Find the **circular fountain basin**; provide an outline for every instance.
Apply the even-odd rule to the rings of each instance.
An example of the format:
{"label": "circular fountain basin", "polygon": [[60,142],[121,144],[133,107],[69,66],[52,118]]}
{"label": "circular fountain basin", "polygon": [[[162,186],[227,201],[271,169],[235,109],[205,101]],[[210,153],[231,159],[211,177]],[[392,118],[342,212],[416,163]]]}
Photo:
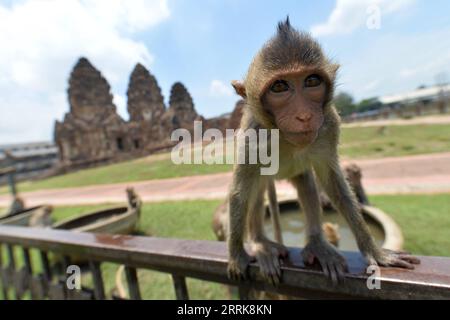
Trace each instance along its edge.
{"label": "circular fountain basin", "polygon": [[[363,206],[363,216],[376,243],[384,248],[392,250],[401,250],[403,245],[403,237],[400,229],[396,223],[386,214],[376,207]],[[305,217],[299,207],[297,200],[280,201],[280,222],[282,230],[283,241],[285,245],[296,247],[305,247]],[[340,236],[339,248],[343,250],[354,251],[358,250],[357,244],[349,227],[343,216],[337,212],[332,210],[324,210],[322,222],[328,222],[339,225],[338,231]],[[265,224],[265,231],[269,238],[273,239],[273,226],[268,215]]]}

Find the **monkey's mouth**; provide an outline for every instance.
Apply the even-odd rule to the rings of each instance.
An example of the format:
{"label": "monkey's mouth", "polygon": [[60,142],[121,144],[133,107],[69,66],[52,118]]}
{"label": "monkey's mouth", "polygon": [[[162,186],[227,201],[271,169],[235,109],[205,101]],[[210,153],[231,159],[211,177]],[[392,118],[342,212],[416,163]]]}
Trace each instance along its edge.
{"label": "monkey's mouth", "polygon": [[293,136],[307,136],[313,133],[313,130],[307,130],[303,131],[294,131],[286,132],[286,135]]}
{"label": "monkey's mouth", "polygon": [[287,141],[296,146],[303,147],[307,145],[308,145],[314,141],[317,135],[317,133],[313,130],[306,130],[304,131],[297,131],[285,132],[284,135]]}

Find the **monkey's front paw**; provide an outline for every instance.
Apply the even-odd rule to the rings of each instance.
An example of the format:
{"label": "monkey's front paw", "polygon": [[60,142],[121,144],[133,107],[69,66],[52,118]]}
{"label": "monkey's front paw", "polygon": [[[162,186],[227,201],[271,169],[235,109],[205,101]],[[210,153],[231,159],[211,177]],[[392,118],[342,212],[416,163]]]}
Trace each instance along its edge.
{"label": "monkey's front paw", "polygon": [[345,273],[348,269],[347,264],[344,257],[330,244],[326,240],[322,239],[311,239],[302,252],[302,257],[305,265],[312,265],[314,261],[318,261],[322,268],[322,269],[326,276],[332,280],[333,284],[337,284],[338,280],[345,280]]}
{"label": "monkey's front paw", "polygon": [[420,264],[420,260],[406,252],[400,251],[394,251],[386,249],[380,249],[373,253],[368,253],[364,254],[370,265],[379,265],[385,267],[399,267],[409,269],[415,269],[414,264]]}
{"label": "monkey's front paw", "polygon": [[249,263],[255,260],[254,258],[247,254],[245,250],[242,250],[240,253],[230,256],[227,270],[229,278],[236,281],[242,281],[248,279],[248,267]]}
{"label": "monkey's front paw", "polygon": [[288,256],[288,252],[287,248],[280,244],[274,242],[268,241],[264,241],[260,242],[256,242],[252,243],[252,253],[253,251],[258,262],[260,267],[260,271],[264,279],[274,285],[279,284],[281,279],[281,271],[280,258],[283,259]]}

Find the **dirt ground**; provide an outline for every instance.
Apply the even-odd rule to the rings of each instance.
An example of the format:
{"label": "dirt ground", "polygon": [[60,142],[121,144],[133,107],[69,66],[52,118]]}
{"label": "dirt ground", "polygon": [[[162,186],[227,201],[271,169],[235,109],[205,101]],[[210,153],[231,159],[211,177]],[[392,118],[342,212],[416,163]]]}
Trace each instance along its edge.
{"label": "dirt ground", "polygon": [[[122,203],[126,201],[125,188],[132,185],[144,201],[149,202],[172,200],[207,199],[221,199],[225,197],[231,178],[231,173],[220,173],[220,174],[147,181],[62,189],[37,191],[21,193],[28,206],[32,206],[41,204],[66,205],[106,203]],[[352,161],[362,168],[364,186],[369,194],[433,193],[450,193],[450,153],[444,153],[401,157]],[[290,184],[284,181],[280,181],[276,184],[278,193],[283,196],[293,196],[295,193]],[[0,200],[0,207],[7,207],[11,200],[10,195],[1,195]]]}

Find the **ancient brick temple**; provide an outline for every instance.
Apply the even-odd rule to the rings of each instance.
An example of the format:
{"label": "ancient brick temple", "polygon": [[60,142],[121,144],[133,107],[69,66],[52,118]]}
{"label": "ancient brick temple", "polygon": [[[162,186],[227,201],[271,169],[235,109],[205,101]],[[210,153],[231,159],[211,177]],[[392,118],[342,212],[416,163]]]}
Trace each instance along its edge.
{"label": "ancient brick temple", "polygon": [[55,125],[54,138],[59,149],[60,161],[63,167],[81,167],[94,164],[129,158],[153,152],[171,146],[170,135],[173,129],[180,128],[192,128],[194,119],[203,119],[196,112],[192,98],[184,85],[178,82],[173,85],[169,101],[169,107],[166,108],[161,90],[154,76],[141,64],[137,64],[131,74],[127,94],[128,99],[127,107],[130,117],[129,121],[125,121],[118,115],[113,99],[108,82],[96,68],[85,58],[80,58],[72,70],[69,81],[68,97],[70,110],[65,116],[62,122],[56,121]]}

